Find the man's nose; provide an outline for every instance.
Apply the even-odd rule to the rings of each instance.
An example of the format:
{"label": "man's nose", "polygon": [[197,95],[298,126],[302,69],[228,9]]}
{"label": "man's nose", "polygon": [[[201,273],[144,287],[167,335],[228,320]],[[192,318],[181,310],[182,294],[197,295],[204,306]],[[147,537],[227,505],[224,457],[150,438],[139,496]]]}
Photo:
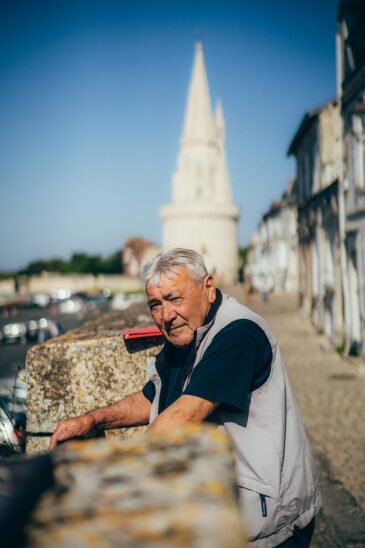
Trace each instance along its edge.
{"label": "man's nose", "polygon": [[168,302],[163,302],[162,305],[161,311],[162,317],[163,322],[170,322],[174,319],[176,318],[176,313],[172,304]]}

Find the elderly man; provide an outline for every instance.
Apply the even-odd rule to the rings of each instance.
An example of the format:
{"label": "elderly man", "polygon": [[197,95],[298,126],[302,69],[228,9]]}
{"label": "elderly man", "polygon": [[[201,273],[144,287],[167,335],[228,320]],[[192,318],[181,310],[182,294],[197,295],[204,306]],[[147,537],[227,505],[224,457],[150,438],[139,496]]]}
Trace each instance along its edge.
{"label": "elderly man", "polygon": [[174,249],[160,254],[144,267],[143,276],[145,281],[147,298],[153,320],[163,333],[165,340],[164,348],[148,365],[149,380],[142,391],[132,394],[112,405],[92,411],[82,416],[60,421],[51,440],[50,448],[54,448],[57,443],[73,437],[87,435],[97,430],[150,423],[150,430],[160,430],[186,424],[210,421],[225,429],[232,440],[235,453],[238,491],[252,546],[262,547],[285,546],[309,546],[314,524],[314,518],[322,505],[308,441],[291,391],[282,357],[276,341],[265,321],[249,309],[216,289],[214,279],[208,273],[201,256],[194,251],[183,249]]}

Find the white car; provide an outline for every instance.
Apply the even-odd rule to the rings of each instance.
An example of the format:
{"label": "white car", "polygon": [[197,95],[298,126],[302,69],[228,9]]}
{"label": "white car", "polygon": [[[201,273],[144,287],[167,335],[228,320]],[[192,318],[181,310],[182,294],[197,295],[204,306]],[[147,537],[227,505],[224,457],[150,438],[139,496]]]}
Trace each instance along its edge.
{"label": "white car", "polygon": [[20,443],[16,434],[12,423],[10,419],[2,408],[0,406],[0,457],[8,456],[14,453],[21,453]]}
{"label": "white car", "polygon": [[27,327],[27,338],[29,342],[36,342],[41,343],[47,340],[60,334],[65,330],[53,320],[48,318],[41,318],[37,320],[29,320],[26,325]]}
{"label": "white car", "polygon": [[31,294],[29,301],[29,302],[31,306],[35,306],[41,308],[45,308],[49,306],[51,302],[51,297],[49,294],[43,293],[36,293],[32,295]]}
{"label": "white car", "polygon": [[27,329],[26,324],[22,322],[15,322],[13,323],[5,324],[2,329],[3,343],[17,343],[26,341]]}
{"label": "white car", "polygon": [[110,308],[113,310],[124,310],[128,308],[134,303],[143,302],[145,299],[145,295],[142,293],[118,293],[113,297]]}
{"label": "white car", "polygon": [[68,299],[60,302],[58,306],[59,312],[61,314],[81,314],[85,312],[86,308],[85,304],[81,298],[77,297],[72,297]]}

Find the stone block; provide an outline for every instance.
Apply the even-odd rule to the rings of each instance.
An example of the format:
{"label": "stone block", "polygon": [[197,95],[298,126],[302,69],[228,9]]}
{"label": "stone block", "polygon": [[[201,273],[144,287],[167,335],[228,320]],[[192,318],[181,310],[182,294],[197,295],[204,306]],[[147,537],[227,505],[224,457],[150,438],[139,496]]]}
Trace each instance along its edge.
{"label": "stone block", "polygon": [[49,445],[51,436],[41,436],[31,435],[27,437],[26,444],[26,451],[27,455],[32,455],[45,452],[48,450]]}
{"label": "stone block", "polygon": [[28,532],[30,548],[57,548],[101,546],[105,547],[172,548],[177,547],[242,548],[245,544],[245,536],[238,507],[234,473],[234,464],[229,440],[224,433],[218,431],[215,427],[205,425],[182,428],[160,434],[144,434],[128,440],[109,439],[69,442],[59,447],[52,453],[55,465],[55,487],[43,496],[34,514]]}
{"label": "stone block", "polygon": [[[139,325],[143,326],[152,324],[145,306],[135,305],[126,311],[110,313],[97,320],[87,323],[82,327],[55,338],[41,345],[36,345],[28,351],[26,365],[28,377],[27,426],[27,453],[36,452],[44,443],[36,439],[52,434],[59,419],[82,414],[92,409],[112,403],[133,392],[140,390],[146,381],[146,374],[145,370],[147,359],[157,353],[161,344],[161,338],[132,341],[126,344],[119,333],[122,328]],[[124,437],[132,434],[135,430],[129,429],[122,433]]]}

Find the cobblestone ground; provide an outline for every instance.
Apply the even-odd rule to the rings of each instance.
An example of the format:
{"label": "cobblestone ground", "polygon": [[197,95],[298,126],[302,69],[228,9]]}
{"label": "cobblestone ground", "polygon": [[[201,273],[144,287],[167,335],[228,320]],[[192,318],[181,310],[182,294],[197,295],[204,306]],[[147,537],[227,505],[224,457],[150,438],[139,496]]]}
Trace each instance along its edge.
{"label": "cobblestone ground", "polygon": [[317,521],[316,531],[312,545],[318,547],[365,546],[365,367],[364,362],[345,359],[329,346],[324,336],[319,335],[307,319],[302,319],[298,310],[296,298],[291,296],[272,296],[269,303],[264,303],[258,295],[252,296],[248,301],[240,287],[229,292],[260,314],[267,320],[279,342],[286,364],[291,383],[316,457],[324,506],[323,510]]}

